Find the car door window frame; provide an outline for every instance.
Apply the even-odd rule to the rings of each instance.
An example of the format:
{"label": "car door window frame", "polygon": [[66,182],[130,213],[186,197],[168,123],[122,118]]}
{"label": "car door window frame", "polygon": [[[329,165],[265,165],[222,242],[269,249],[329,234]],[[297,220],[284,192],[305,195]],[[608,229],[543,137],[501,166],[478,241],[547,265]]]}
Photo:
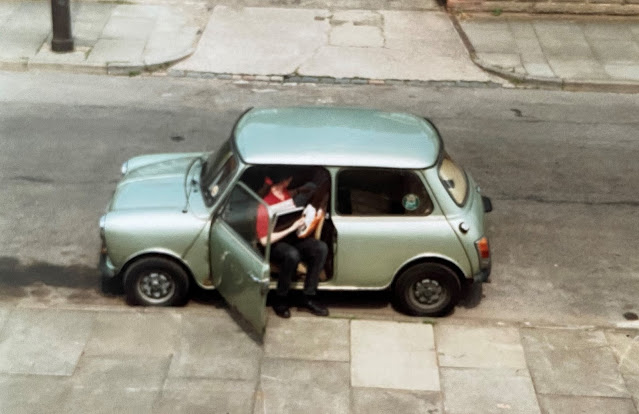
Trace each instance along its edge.
{"label": "car door window frame", "polygon": [[[269,206],[269,205],[244,183],[238,180],[235,184],[231,186],[228,193],[223,201],[220,209],[216,212],[214,220],[221,220],[241,241],[245,249],[260,258],[265,263],[269,263],[271,240],[271,235],[274,229],[275,223],[275,214]],[[259,254],[251,245],[224,217],[225,212],[231,202],[230,196],[237,187],[241,188],[250,195],[254,196],[259,201],[259,205],[264,206],[267,210],[269,223],[268,224],[268,233],[266,243],[263,250],[264,254]],[[256,238],[257,244],[260,241]],[[255,213],[257,217],[257,208]]]}

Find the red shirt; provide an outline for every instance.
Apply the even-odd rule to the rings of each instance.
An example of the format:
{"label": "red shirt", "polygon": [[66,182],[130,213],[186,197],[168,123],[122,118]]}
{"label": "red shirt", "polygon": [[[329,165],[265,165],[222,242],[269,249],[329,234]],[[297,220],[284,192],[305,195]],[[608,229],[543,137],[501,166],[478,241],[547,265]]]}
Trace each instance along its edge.
{"label": "red shirt", "polygon": [[[268,236],[268,213],[266,209],[261,203],[258,208],[257,214],[256,225],[256,231],[258,239]],[[289,192],[285,188],[283,191],[284,199],[280,199],[275,196],[271,191],[263,198],[264,202],[268,205],[273,205],[291,199]]]}

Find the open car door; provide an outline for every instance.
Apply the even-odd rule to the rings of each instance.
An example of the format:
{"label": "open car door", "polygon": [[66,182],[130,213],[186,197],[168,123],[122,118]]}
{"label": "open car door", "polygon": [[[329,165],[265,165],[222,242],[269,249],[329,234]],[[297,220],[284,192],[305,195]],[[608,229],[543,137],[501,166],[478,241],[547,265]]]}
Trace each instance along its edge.
{"label": "open car door", "polygon": [[[238,182],[212,225],[210,235],[210,259],[212,279],[217,289],[231,307],[241,315],[257,332],[260,336],[264,333],[266,322],[266,302],[269,285],[270,268],[268,258],[270,243],[263,247],[259,243],[256,233],[256,221],[258,208],[261,204],[269,210],[263,200],[242,183]],[[269,231],[272,228],[269,213]]]}

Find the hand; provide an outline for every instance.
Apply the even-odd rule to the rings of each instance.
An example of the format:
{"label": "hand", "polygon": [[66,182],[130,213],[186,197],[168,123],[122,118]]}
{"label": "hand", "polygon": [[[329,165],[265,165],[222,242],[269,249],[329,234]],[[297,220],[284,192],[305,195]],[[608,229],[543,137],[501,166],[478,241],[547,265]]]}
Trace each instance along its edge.
{"label": "hand", "polygon": [[290,227],[291,231],[295,231],[296,230],[305,224],[304,217],[301,217],[293,223]]}

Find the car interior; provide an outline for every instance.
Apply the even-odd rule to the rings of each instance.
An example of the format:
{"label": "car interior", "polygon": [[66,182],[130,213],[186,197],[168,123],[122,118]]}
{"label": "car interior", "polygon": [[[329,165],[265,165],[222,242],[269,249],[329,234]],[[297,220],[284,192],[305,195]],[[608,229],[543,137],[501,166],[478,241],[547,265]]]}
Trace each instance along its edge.
{"label": "car interior", "polygon": [[[316,166],[254,166],[246,170],[240,180],[261,197],[266,196],[270,190],[267,177],[273,176],[273,171],[284,172],[294,178],[288,187],[289,191],[312,183],[314,189],[309,196],[307,204],[311,204],[317,210],[321,208],[327,214],[331,193],[330,188],[331,182],[329,173],[325,168]],[[329,249],[324,269],[320,276],[320,283],[329,280],[333,274],[333,260],[334,256],[332,239],[334,232],[334,227],[331,222],[330,215],[326,214],[318,223],[316,229],[307,237],[314,237],[325,242]],[[306,271],[306,265],[302,262],[297,271],[298,281],[304,278]],[[276,263],[271,263],[271,278],[277,279],[278,268]],[[254,227],[245,231],[255,231]],[[300,216],[301,212],[294,219]]]}

